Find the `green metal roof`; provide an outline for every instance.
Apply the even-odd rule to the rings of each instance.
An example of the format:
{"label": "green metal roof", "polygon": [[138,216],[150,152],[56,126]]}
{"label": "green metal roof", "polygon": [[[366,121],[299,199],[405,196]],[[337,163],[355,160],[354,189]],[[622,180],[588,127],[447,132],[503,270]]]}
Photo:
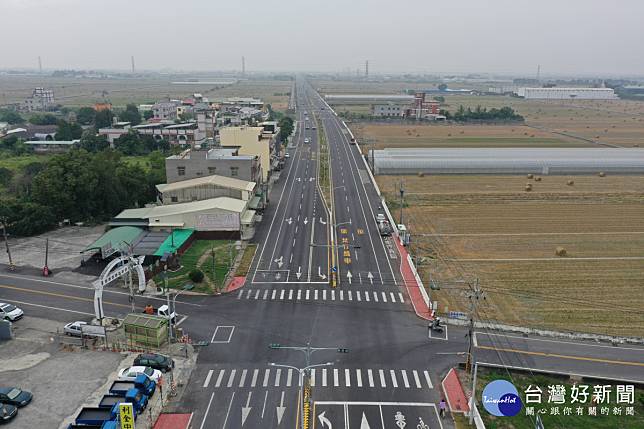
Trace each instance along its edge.
{"label": "green metal roof", "polygon": [[139,235],[143,232],[142,228],[127,226],[123,226],[121,227],[113,228],[109,230],[93,243],[85,248],[83,252],[91,250],[100,250],[104,245],[109,244],[114,248],[121,248],[128,245],[124,243],[132,244]]}
{"label": "green metal roof", "polygon": [[260,196],[255,196],[251,198],[249,204],[249,208],[253,209],[257,209],[258,208],[260,204],[261,198]]}
{"label": "green metal roof", "polygon": [[178,229],[174,230],[165,240],[157,250],[154,254],[154,256],[162,256],[166,253],[173,253],[185,243],[194,232],[195,229],[189,228],[187,229]]}

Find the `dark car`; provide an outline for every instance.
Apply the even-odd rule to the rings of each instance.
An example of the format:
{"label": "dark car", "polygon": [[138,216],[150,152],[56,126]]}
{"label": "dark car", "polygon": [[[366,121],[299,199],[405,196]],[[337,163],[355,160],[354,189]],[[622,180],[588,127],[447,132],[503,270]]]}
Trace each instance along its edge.
{"label": "dark car", "polygon": [[174,361],[169,357],[164,355],[153,353],[148,353],[144,354],[140,354],[135,358],[133,366],[146,366],[165,372],[172,370],[174,367]]}
{"label": "dark car", "polygon": [[32,393],[22,390],[16,387],[0,387],[0,403],[10,404],[19,407],[25,406],[31,402],[33,396]]}
{"label": "dark car", "polygon": [[16,416],[17,412],[17,407],[13,405],[0,403],[0,424],[9,422],[10,421]]}

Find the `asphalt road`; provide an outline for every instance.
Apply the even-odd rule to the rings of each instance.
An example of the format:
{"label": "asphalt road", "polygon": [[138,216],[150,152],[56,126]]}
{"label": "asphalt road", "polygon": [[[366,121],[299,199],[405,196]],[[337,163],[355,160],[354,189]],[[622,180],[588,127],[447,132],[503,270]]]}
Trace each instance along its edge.
{"label": "asphalt road", "polygon": [[[351,145],[341,123],[304,80],[298,79],[296,96],[298,127],[285,168],[271,190],[269,205],[253,239],[259,246],[245,287],[229,295],[215,297],[181,296],[176,305],[184,329],[194,340],[208,340],[212,344],[202,349],[184,397],[183,409],[194,413],[193,428],[218,428],[297,427],[299,396],[298,368],[306,366],[304,354],[296,350],[270,349],[268,344],[327,347],[331,349],[312,353],[311,364],[330,363],[311,372],[311,395],[313,402],[310,428],[397,428],[402,420],[410,427],[452,427],[448,420],[439,421],[436,411],[441,377],[464,356],[468,341],[464,328],[450,326],[444,335],[428,338],[427,324],[414,314],[407,295],[400,282],[397,256],[388,251],[387,240],[379,235],[375,220],[380,202],[355,145]],[[617,346],[480,332],[475,337],[474,358],[479,362],[546,369],[586,375],[644,381],[644,347]],[[89,320],[93,313],[91,285],[76,285],[1,271],[0,276],[0,300],[16,303],[28,314],[36,314],[62,324],[74,320]],[[332,212],[327,211],[317,187],[318,131],[311,129],[314,111],[326,133],[331,155],[331,174],[334,190]],[[109,288],[103,293],[106,316],[123,317],[132,307],[124,290]],[[161,298],[136,298],[136,312],[150,301],[156,306],[165,301]],[[336,267],[338,286],[333,289],[328,283]],[[349,353],[338,353],[336,348],[347,348]],[[278,368],[270,363],[292,366]]]}

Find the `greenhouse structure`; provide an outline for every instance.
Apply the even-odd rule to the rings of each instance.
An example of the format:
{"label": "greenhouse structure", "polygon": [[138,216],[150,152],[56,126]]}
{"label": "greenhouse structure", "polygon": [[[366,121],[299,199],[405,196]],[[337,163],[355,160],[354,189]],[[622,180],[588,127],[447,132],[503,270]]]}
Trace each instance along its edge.
{"label": "greenhouse structure", "polygon": [[388,148],[381,150],[372,150],[373,157],[371,161],[375,174],[382,175],[443,174],[530,174],[551,175],[564,174],[568,175],[608,173],[619,174],[644,174],[644,149],[638,148]]}

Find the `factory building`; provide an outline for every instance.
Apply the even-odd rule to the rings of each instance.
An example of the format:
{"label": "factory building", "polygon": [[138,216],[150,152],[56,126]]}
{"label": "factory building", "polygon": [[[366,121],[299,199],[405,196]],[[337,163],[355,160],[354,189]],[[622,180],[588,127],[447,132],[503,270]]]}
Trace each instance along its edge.
{"label": "factory building", "polygon": [[566,88],[562,87],[540,88],[529,88],[519,88],[516,93],[517,95],[526,99],[564,100],[582,99],[599,100],[612,100],[618,98],[612,88]]}

